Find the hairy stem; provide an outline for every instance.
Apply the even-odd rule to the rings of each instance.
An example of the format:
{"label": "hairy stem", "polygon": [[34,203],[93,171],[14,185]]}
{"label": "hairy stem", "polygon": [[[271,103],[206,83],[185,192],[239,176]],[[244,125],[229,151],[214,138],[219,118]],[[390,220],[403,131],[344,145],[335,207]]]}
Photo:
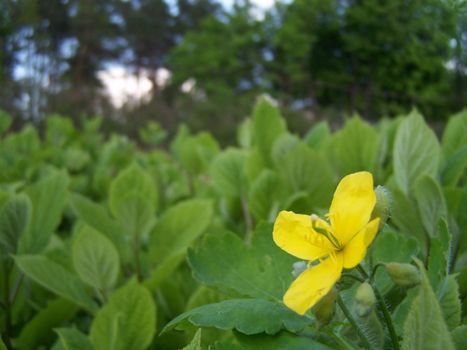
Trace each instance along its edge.
{"label": "hairy stem", "polygon": [[[386,304],[382,295],[376,286],[372,282],[372,287],[374,291],[379,307],[383,315],[383,318],[386,324],[393,346],[393,350],[399,350],[400,348],[398,337],[396,332],[394,326],[392,319]],[[361,265],[358,265],[357,268],[360,273],[364,278],[368,279],[369,277],[368,273],[364,269]]]}
{"label": "hairy stem", "polygon": [[337,299],[337,303],[352,326],[356,331],[362,342],[365,348],[369,349],[373,349],[368,339],[356,322],[352,315],[350,311],[345,304],[340,294],[338,294]]}

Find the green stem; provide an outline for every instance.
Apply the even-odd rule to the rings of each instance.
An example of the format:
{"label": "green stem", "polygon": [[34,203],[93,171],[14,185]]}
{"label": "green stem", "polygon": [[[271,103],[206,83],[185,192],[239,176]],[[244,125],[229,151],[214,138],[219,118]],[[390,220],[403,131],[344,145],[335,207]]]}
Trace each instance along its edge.
{"label": "green stem", "polygon": [[362,283],[366,281],[365,280],[359,277],[354,275],[348,274],[343,273],[342,276],[342,277],[351,278]]}
{"label": "green stem", "polygon": [[[384,320],[388,329],[393,346],[393,350],[399,350],[400,348],[398,337],[396,332],[394,326],[391,316],[382,295],[374,284],[371,285],[373,289],[380,308],[382,312]],[[363,277],[367,279],[369,278],[368,274],[361,265],[358,265],[357,268],[360,273]]]}
{"label": "green stem", "polygon": [[337,303],[352,326],[356,331],[360,338],[365,348],[369,349],[373,349],[369,341],[363,332],[360,328],[349,310],[346,306],[340,294],[338,294],[337,299]]}
{"label": "green stem", "polygon": [[372,283],[374,279],[378,268],[382,266],[384,266],[384,264],[383,263],[379,263],[375,265],[372,270],[370,277],[370,282]]}
{"label": "green stem", "polygon": [[245,240],[247,244],[250,244],[252,239],[253,229],[253,222],[249,211],[249,207],[248,202],[246,197],[243,193],[241,196],[241,204],[245,222],[246,226],[246,231]]}

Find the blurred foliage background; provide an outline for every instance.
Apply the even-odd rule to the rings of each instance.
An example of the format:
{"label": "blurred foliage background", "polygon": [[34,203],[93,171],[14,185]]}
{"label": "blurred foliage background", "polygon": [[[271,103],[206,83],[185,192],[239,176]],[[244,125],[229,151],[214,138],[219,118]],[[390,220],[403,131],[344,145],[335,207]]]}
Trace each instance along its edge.
{"label": "blurred foliage background", "polygon": [[[365,118],[373,119],[406,113],[415,105],[428,119],[441,121],[465,105],[467,62],[467,6],[464,0],[281,0],[261,11],[250,1],[178,0],[0,0],[0,108],[14,116],[14,126],[19,127],[29,120],[40,125],[52,112],[69,116],[79,125],[82,116],[104,115],[104,129],[122,131],[133,137],[148,120],[155,120],[172,135],[181,121],[195,130],[209,129],[225,143],[234,139],[234,126],[247,115],[259,92],[266,92],[279,102],[292,130],[307,130],[309,126],[324,118],[340,124],[345,116],[357,112]],[[136,81],[133,96],[145,82],[144,98],[110,100],[108,91],[117,88],[117,80],[104,79],[107,73],[121,71]],[[129,85],[128,81],[120,80],[120,84]]]}

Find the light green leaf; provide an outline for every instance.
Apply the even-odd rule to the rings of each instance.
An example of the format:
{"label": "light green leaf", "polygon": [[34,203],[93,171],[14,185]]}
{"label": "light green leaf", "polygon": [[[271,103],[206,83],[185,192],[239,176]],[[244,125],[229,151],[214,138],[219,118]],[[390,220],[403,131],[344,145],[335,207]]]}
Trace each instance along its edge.
{"label": "light green leaf", "polygon": [[92,313],[98,308],[93,299],[86,293],[84,286],[77,276],[72,272],[67,270],[63,267],[44,256],[38,255],[20,255],[15,257],[15,261],[17,265],[25,274],[25,275],[52,292],[77,304]]}
{"label": "light green leaf", "polygon": [[186,322],[198,327],[213,327],[224,330],[230,330],[234,329],[242,333],[250,335],[259,333],[276,334],[282,329],[286,329],[292,332],[298,332],[304,329],[311,322],[308,318],[299,315],[282,305],[261,299],[231,299],[214,304],[210,304],[199,307],[186,312],[180,315],[166,325],[162,332],[165,332],[178,327],[186,328]]}
{"label": "light green leaf", "polygon": [[33,349],[40,345],[45,344],[46,342],[54,337],[53,328],[61,325],[74,317],[78,310],[78,308],[74,303],[62,298],[50,300],[47,305],[35,314],[33,318],[23,327],[18,337],[14,341],[14,347],[23,350]]}
{"label": "light green leaf", "polygon": [[335,184],[335,175],[325,157],[321,154],[311,149],[301,142],[289,150],[283,160],[278,169],[294,192],[304,191],[308,193],[309,209],[314,208],[327,207],[330,203]]}
{"label": "light green leaf", "polygon": [[156,323],[156,309],[151,295],[145,287],[139,285],[133,280],[114,292],[110,297],[108,301],[97,313],[91,326],[90,337],[95,348],[101,350],[124,350],[128,349],[137,350],[142,350],[147,348],[151,342],[155,333]]}
{"label": "light green leaf", "polygon": [[430,175],[436,179],[440,160],[440,148],[439,143],[434,133],[425,122],[423,118],[417,111],[413,111],[400,125],[397,132],[395,141],[393,159],[393,164],[395,179],[401,190],[407,195],[412,191],[418,178],[423,174]]}
{"label": "light green leaf", "polygon": [[85,197],[76,193],[70,194],[70,203],[75,213],[79,219],[103,234],[112,241],[119,251],[123,258],[124,245],[123,241],[124,231],[117,221],[111,218],[105,207],[92,201]]}
{"label": "light green leaf", "polygon": [[449,158],[445,163],[443,167],[441,177],[444,185],[449,186],[456,186],[464,174],[467,166],[467,145],[457,150],[453,155],[452,154]]}
{"label": "light green leaf", "polygon": [[448,270],[450,265],[450,260],[451,255],[450,251],[452,238],[448,228],[447,224],[444,220],[440,220],[438,227],[438,235],[430,240],[430,248],[428,260],[428,276],[433,288],[437,291],[441,283],[448,274]]}
{"label": "light green leaf", "polygon": [[436,234],[438,223],[441,218],[446,218],[447,210],[443,193],[438,183],[430,176],[426,175],[421,175],[415,183],[415,196],[417,203],[419,212],[425,229],[431,238]]}
{"label": "light green leaf", "polygon": [[441,308],[431,287],[423,265],[418,259],[417,264],[420,270],[422,279],[418,295],[412,304],[409,314],[405,322],[404,329],[404,333],[402,345],[402,350],[436,350],[440,349],[447,350],[454,350],[455,348],[447,326],[444,320]]}
{"label": "light green leaf", "polygon": [[279,194],[278,193],[281,188],[280,180],[274,172],[270,170],[264,170],[254,181],[251,186],[248,197],[249,208],[254,217],[257,221],[264,220],[271,220],[276,216],[278,209],[279,202],[278,201]]}
{"label": "light green leaf", "polygon": [[179,203],[171,207],[165,212],[157,223],[152,231],[150,245],[150,257],[153,262],[160,263],[165,259],[185,252],[188,247],[204,232],[210,223],[213,215],[213,206],[211,200],[199,199],[191,199]]}
{"label": "light green leaf", "polygon": [[270,162],[272,146],[274,142],[282,133],[286,131],[286,124],[280,113],[278,108],[266,97],[262,97],[255,106],[252,119],[253,123],[253,141],[260,151],[263,157],[266,161]]}
{"label": "light green leaf", "polygon": [[329,125],[326,121],[321,121],[313,126],[306,134],[303,139],[306,144],[310,147],[314,149],[321,149],[328,143],[331,138],[331,133]]}
{"label": "light green leaf", "polygon": [[450,275],[446,277],[442,286],[440,289],[440,293],[439,299],[444,318],[449,329],[452,330],[460,324],[461,320],[461,305],[459,293],[459,288],[458,284],[454,275]]}
{"label": "light green leaf", "polygon": [[346,122],[344,127],[334,135],[331,142],[331,146],[334,163],[339,172],[340,176],[344,176],[351,173],[366,170],[375,173],[377,169],[377,164],[380,145],[380,138],[378,132],[367,123],[361,120],[358,116],[354,116]]}
{"label": "light green leaf", "polygon": [[5,204],[0,208],[0,257],[3,256],[7,257],[11,254],[15,254],[17,250],[18,242],[20,238],[27,226],[30,217],[31,209],[31,203],[28,197],[24,194],[18,194],[20,195],[15,195],[9,198]]}
{"label": "light green leaf", "polygon": [[442,148],[445,159],[449,159],[455,152],[467,144],[467,109],[455,115],[450,117],[448,122],[444,130],[442,138]]}
{"label": "light green leaf", "polygon": [[182,350],[201,350],[201,329],[199,329],[196,333],[190,344],[183,348]]}
{"label": "light green leaf", "polygon": [[81,280],[100,291],[106,291],[112,288],[117,278],[119,270],[119,262],[118,253],[111,241],[97,231],[88,226],[82,226],[77,233],[73,243],[72,254],[73,265]]}
{"label": "light green leaf", "polygon": [[246,156],[244,151],[230,148],[223,152],[216,157],[211,164],[210,172],[212,179],[212,183],[217,192],[222,195],[234,197],[240,197],[244,187],[244,167]]}
{"label": "light green leaf", "polygon": [[153,221],[157,205],[158,197],[155,184],[153,180],[148,173],[135,163],[133,163],[119,174],[111,183],[109,193],[109,205],[112,213],[124,228],[126,234],[133,238],[136,234],[140,236],[145,234]]}
{"label": "light green leaf", "polygon": [[252,248],[250,248],[235,234],[226,232],[209,235],[205,235],[201,241],[194,248],[189,250],[188,261],[193,271],[194,277],[204,284],[232,291],[255,298],[281,302],[283,295],[288,288],[293,278],[291,273],[293,264],[296,260],[276,246],[272,239],[272,225],[263,224],[258,226],[253,236]]}
{"label": "light green leaf", "polygon": [[65,350],[93,350],[94,348],[88,337],[75,328],[59,328],[54,330],[58,333],[62,345]]}
{"label": "light green leaf", "polygon": [[55,172],[55,173],[41,180],[33,185],[26,191],[32,203],[32,215],[27,229],[20,239],[19,246],[19,252],[22,254],[33,254],[41,252],[47,245],[53,232],[60,222],[67,195],[67,188],[69,180],[67,175],[63,172]]}

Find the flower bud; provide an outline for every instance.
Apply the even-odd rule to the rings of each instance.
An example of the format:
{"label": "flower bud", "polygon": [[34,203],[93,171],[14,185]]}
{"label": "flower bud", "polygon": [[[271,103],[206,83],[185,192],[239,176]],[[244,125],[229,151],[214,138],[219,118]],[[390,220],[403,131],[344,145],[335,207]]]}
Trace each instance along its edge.
{"label": "flower bud", "polygon": [[307,269],[307,263],[304,261],[298,261],[293,264],[293,268],[292,275],[296,278],[304,271]]}
{"label": "flower bud", "polygon": [[377,186],[375,190],[376,198],[376,203],[371,216],[371,219],[380,218],[379,229],[384,226],[390,215],[390,211],[391,207],[392,199],[390,192],[386,188],[382,186]]}
{"label": "flower bud", "polygon": [[385,266],[388,274],[394,283],[399,286],[404,287],[412,287],[420,283],[420,274],[417,268],[411,264],[403,263],[398,263],[393,262],[389,263],[386,263]]}
{"label": "flower bud", "polygon": [[318,321],[320,326],[327,325],[331,320],[334,314],[335,310],[335,301],[337,297],[337,292],[335,288],[333,288],[315,305],[314,312],[315,316]]}
{"label": "flower bud", "polygon": [[356,292],[355,299],[355,311],[359,317],[364,317],[370,314],[376,302],[376,298],[372,286],[367,282],[363,282],[358,288]]}

